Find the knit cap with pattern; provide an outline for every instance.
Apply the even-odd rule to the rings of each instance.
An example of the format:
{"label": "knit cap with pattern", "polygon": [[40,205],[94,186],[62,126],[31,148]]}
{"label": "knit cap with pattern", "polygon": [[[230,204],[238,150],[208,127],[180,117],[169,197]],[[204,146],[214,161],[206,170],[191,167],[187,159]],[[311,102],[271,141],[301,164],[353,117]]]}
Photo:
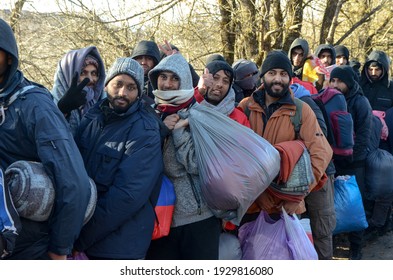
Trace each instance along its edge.
{"label": "knit cap with pattern", "polygon": [[137,84],[138,88],[138,96],[142,95],[143,90],[144,80],[144,73],[143,69],[137,61],[131,58],[127,57],[125,58],[118,58],[111,67],[112,68],[108,69],[105,81],[105,86],[116,76],[122,74],[126,74],[130,76],[134,79]]}

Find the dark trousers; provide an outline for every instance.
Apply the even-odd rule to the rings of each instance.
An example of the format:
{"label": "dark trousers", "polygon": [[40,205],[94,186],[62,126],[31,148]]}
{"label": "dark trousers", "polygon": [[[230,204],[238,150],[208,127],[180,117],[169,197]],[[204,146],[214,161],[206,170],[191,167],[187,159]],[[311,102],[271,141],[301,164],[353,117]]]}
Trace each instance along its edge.
{"label": "dark trousers", "polygon": [[19,236],[17,237],[15,247],[13,254],[6,259],[21,260],[49,260],[48,252],[49,238],[48,232],[49,228],[47,222],[36,222],[22,218],[21,217],[22,230]]}
{"label": "dark trousers", "polygon": [[305,201],[307,210],[307,214],[310,219],[310,223],[313,237],[314,246],[318,254],[318,259],[329,260],[333,258],[333,231],[336,225],[336,220],[334,204],[334,175],[329,175],[325,185],[320,190],[311,192],[306,196]]}
{"label": "dark trousers", "polygon": [[170,233],[168,236],[152,241],[146,256],[146,259],[157,260],[217,260],[219,255],[218,253],[219,247],[219,239],[221,231],[221,225],[220,220],[215,217],[212,217],[205,220],[177,227],[170,229]]}

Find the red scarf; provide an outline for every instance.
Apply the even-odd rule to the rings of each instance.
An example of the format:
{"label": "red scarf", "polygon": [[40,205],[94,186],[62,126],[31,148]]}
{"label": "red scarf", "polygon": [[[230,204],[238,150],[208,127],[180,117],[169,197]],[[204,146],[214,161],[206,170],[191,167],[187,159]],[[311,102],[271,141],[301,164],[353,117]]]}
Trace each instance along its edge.
{"label": "red scarf", "polygon": [[184,103],[179,105],[175,105],[163,104],[157,105],[157,108],[155,108],[161,112],[168,114],[168,115],[176,113],[180,110],[184,108],[186,108],[194,101],[194,97],[191,97],[189,100]]}

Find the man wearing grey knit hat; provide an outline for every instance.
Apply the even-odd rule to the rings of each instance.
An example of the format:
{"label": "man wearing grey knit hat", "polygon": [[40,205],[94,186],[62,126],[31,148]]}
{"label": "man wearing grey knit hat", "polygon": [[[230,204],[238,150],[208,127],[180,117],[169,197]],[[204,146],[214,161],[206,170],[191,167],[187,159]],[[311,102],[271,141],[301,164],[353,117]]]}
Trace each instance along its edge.
{"label": "man wearing grey knit hat", "polygon": [[76,141],[80,149],[88,175],[93,179],[97,186],[98,196],[96,209],[90,221],[83,227],[79,237],[74,246],[75,252],[84,251],[90,259],[144,259],[152,237],[155,219],[154,209],[160,189],[162,179],[163,167],[160,138],[159,125],[152,113],[146,111],[146,107],[141,100],[143,81],[143,70],[137,61],[130,58],[118,58],[108,71],[105,81],[105,90],[108,97],[99,102],[84,116],[76,136]]}

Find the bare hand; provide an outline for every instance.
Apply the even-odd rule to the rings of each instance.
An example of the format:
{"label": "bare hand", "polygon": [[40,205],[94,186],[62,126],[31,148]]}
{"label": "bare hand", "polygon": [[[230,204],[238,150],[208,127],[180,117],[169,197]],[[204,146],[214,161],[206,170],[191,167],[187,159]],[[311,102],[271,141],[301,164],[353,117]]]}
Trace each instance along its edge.
{"label": "bare hand", "polygon": [[160,50],[167,56],[169,56],[173,54],[177,53],[177,50],[172,49],[171,45],[170,44],[167,40],[164,40],[165,46],[166,47],[160,46],[162,45],[157,45]]}
{"label": "bare hand", "polygon": [[301,202],[285,201],[283,201],[281,205],[277,207],[277,208],[281,209],[281,207],[284,207],[285,211],[289,214],[291,215],[296,213],[296,211],[298,208]]}
{"label": "bare hand", "polygon": [[66,260],[67,258],[67,256],[65,255],[58,255],[52,252],[48,252],[48,256],[53,260]]}
{"label": "bare hand", "polygon": [[174,129],[179,129],[177,128],[185,127],[189,125],[189,123],[188,119],[180,119],[176,124],[174,127]]}
{"label": "bare hand", "polygon": [[198,84],[198,89],[201,95],[205,95],[209,88],[211,88],[213,85],[213,75],[209,73],[209,71],[206,67],[204,71],[204,72],[200,77]]}
{"label": "bare hand", "polygon": [[168,129],[172,130],[174,129],[176,124],[180,118],[179,115],[175,114],[173,114],[168,116],[164,119],[164,123],[168,128]]}
{"label": "bare hand", "polygon": [[269,193],[265,191],[258,197],[256,201],[255,201],[260,208],[265,211],[267,211],[274,207],[274,201],[272,197]]}

